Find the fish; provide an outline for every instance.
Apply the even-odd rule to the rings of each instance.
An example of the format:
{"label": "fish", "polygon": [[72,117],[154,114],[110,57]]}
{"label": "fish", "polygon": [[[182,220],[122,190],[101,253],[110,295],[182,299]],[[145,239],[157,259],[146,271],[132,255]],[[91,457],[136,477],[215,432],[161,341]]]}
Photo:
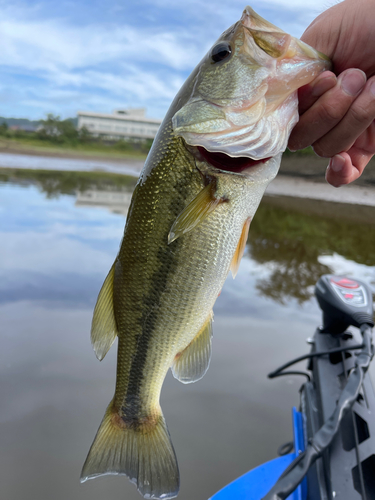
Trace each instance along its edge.
{"label": "fish", "polygon": [[185,384],[197,381],[206,373],[211,359],[213,307],[230,270],[236,275],[246,244],[250,224],[268,184],[276,176],[291,130],[298,120],[298,88],[310,82],[331,65],[327,57],[263,19],[250,7],[246,7],[239,21],[224,32],[191,74],[175,98],[157,134],[134,191],[127,218],[121,247],[99,293],[92,320],[91,339],[97,358],[101,361],[118,337],[117,372],[115,394],[107,409],[82,469],[81,481],[107,474],[126,475],[145,498],[167,499],[177,497],[180,481],[176,456],[159,402],[163,382],[170,367],[175,378]]}

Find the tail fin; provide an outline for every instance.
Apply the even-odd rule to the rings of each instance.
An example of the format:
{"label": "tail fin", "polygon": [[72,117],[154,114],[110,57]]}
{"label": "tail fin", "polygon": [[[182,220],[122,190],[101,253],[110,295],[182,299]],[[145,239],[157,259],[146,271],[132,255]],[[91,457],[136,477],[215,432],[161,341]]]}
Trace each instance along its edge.
{"label": "tail fin", "polygon": [[81,475],[81,482],[102,475],[112,474],[117,475],[125,475],[136,485],[138,490],[145,498],[158,499],[167,499],[176,497],[179,490],[179,474],[177,461],[163,415],[159,417],[157,423],[137,430],[118,422],[118,415],[113,412],[112,402],[106,412],[84,464]]}

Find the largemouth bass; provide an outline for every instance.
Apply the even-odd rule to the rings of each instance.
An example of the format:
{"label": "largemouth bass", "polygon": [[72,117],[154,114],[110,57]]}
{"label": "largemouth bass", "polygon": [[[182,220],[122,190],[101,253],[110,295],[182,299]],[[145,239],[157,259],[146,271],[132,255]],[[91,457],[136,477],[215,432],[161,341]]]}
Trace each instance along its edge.
{"label": "largemouth bass", "polygon": [[210,362],[213,306],[230,269],[236,274],[245,247],[250,223],[268,183],[276,176],[289,135],[298,118],[297,89],[313,80],[318,73],[330,67],[328,58],[269,23],[247,6],[240,20],[224,32],[190,76],[174,100],[159,130],[134,192],[119,253],[101,289],[94,312],[91,336],[96,355],[101,361],[118,336],[118,359],[115,395],[108,407],[84,465],[81,481],[105,474],[125,474],[136,484],[139,491],[145,498],[174,498],[179,491],[179,475],[177,461],[159,402],[162,385],[169,367],[177,379],[184,383],[195,382],[204,376]]}

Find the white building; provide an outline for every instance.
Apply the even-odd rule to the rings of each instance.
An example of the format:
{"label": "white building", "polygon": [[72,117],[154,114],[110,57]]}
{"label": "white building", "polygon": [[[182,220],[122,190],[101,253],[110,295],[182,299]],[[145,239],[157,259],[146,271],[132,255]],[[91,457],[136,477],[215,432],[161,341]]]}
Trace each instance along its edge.
{"label": "white building", "polygon": [[145,108],[138,109],[133,109],[115,110],[112,114],[108,114],[80,111],[78,113],[78,130],[85,126],[91,134],[95,136],[104,136],[109,139],[153,139],[162,121],[145,117]]}

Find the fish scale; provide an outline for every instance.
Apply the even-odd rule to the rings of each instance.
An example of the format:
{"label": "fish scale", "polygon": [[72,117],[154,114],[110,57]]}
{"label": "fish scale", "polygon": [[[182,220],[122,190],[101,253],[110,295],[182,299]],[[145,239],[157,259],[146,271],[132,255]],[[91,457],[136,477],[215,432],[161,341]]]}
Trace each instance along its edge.
{"label": "fish scale", "polygon": [[[196,184],[196,193],[202,189],[202,182],[193,162],[189,163],[173,164],[169,157],[176,158],[179,148],[183,147],[182,141],[174,138],[170,132],[169,155],[163,160],[155,163],[156,167],[143,183],[140,183],[134,198],[134,205],[118,257],[121,272],[115,274],[115,295],[114,307],[119,332],[126,332],[125,336],[119,335],[119,364],[122,368],[117,379],[116,394],[116,410],[125,406],[124,401],[140,393],[142,381],[148,380],[142,373],[147,371],[146,357],[154,374],[152,381],[165,377],[165,373],[173,361],[173,354],[166,359],[160,368],[164,374],[158,377],[156,365],[160,366],[155,355],[160,350],[148,349],[148,345],[154,335],[164,352],[175,332],[175,322],[159,302],[166,292],[167,279],[174,273],[184,255],[176,250],[181,244],[181,240],[169,247],[167,243],[169,230],[173,222],[184,207],[192,190],[185,187]],[[140,397],[145,407],[138,409],[145,414],[158,405],[158,392],[156,390],[154,399]],[[173,183],[174,190],[165,190],[166,182]],[[129,288],[128,284],[134,282],[137,286]],[[175,294],[177,290],[171,289],[169,293]],[[154,157],[160,157],[157,150]],[[126,355],[132,351],[131,357]]]}
{"label": "fish scale", "polygon": [[169,368],[177,379],[184,383],[196,382],[207,372],[211,356],[212,308],[230,269],[235,277],[246,243],[249,226],[269,182],[276,176],[291,128],[298,118],[296,88],[312,80],[321,71],[328,68],[328,59],[267,22],[247,6],[240,21],[226,31],[190,76],[173,102],[159,130],[134,192],[119,253],[100,291],[93,318],[91,336],[96,355],[101,361],[117,336],[118,340],[117,373],[115,395],[108,407],[82,470],[81,481],[105,474],[126,474],[145,498],[174,498],[179,491],[179,474],[177,460],[159,402],[163,382]]}

